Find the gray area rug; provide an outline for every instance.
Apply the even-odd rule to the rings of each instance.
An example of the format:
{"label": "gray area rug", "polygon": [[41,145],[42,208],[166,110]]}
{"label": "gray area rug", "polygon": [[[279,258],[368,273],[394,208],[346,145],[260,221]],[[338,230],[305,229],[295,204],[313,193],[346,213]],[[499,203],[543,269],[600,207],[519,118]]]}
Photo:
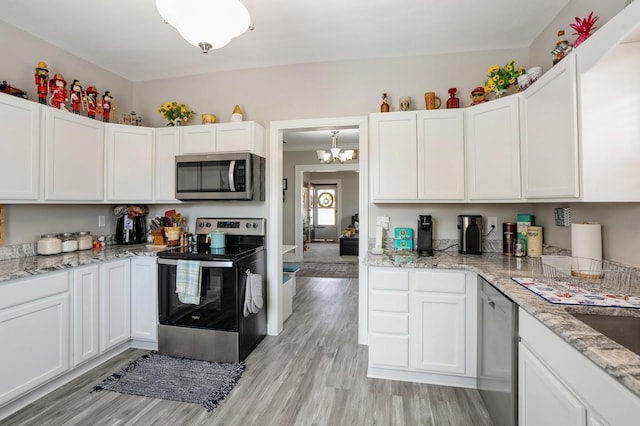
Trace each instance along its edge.
{"label": "gray area rug", "polygon": [[203,405],[209,412],[215,409],[237,384],[245,369],[245,363],[220,363],[187,359],[162,355],[154,351],[131,362],[127,367],[103,380],[100,384],[95,386],[92,392],[107,390],[134,395],[199,404]]}
{"label": "gray area rug", "polygon": [[301,269],[296,274],[296,276],[303,277],[316,277],[339,278],[358,278],[358,263],[330,263],[308,262],[302,262]]}

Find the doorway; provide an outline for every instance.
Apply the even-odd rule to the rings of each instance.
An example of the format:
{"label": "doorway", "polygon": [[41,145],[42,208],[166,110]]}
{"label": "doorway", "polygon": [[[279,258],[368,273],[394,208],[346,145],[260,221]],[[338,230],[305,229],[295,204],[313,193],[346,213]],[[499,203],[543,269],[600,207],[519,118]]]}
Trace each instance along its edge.
{"label": "doorway", "polygon": [[314,182],[310,182],[309,187],[309,209],[308,213],[311,242],[333,242],[337,241],[338,235],[338,227],[337,223],[338,213],[338,184],[323,184]]}

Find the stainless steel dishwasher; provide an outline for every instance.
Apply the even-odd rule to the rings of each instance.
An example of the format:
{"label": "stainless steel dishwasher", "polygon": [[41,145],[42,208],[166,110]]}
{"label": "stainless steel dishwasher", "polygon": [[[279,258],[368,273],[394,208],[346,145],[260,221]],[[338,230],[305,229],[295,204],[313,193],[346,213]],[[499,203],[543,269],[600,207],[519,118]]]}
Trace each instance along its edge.
{"label": "stainless steel dishwasher", "polygon": [[478,376],[477,385],[481,396],[495,426],[517,426],[517,358],[518,338],[518,307],[515,303],[480,276],[478,276],[478,347],[477,354]]}

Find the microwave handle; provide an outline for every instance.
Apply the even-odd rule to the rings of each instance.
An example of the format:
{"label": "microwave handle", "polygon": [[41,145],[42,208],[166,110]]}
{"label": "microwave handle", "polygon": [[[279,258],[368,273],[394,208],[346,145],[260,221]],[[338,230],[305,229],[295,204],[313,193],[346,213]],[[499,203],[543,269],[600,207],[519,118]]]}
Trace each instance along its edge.
{"label": "microwave handle", "polygon": [[235,176],[236,160],[232,160],[231,162],[230,160],[229,171],[229,183],[231,193],[236,191],[235,187],[234,176]]}

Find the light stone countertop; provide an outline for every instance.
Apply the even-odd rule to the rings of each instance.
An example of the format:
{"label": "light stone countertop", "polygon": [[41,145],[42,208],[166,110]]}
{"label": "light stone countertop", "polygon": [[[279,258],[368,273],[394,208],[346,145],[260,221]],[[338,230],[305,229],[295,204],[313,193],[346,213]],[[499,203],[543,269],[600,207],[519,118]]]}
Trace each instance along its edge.
{"label": "light stone countertop", "polygon": [[48,256],[39,255],[23,257],[0,261],[0,283],[19,278],[23,278],[74,267],[117,259],[135,256],[156,256],[157,252],[166,249],[154,247],[149,248],[144,244],[137,245],[110,245],[100,249],[93,249],[59,254]]}
{"label": "light stone countertop", "polygon": [[568,311],[583,313],[604,312],[608,315],[640,316],[640,309],[559,305],[550,303],[512,280],[511,277],[542,277],[539,259],[518,258],[506,256],[500,253],[487,253],[480,255],[463,255],[456,252],[438,252],[432,257],[418,257],[415,252],[398,252],[388,251],[381,255],[367,254],[364,261],[367,266],[374,267],[427,268],[465,270],[479,274],[577,350],[634,393],[640,397],[640,356],[622,346],[570,315]]}

